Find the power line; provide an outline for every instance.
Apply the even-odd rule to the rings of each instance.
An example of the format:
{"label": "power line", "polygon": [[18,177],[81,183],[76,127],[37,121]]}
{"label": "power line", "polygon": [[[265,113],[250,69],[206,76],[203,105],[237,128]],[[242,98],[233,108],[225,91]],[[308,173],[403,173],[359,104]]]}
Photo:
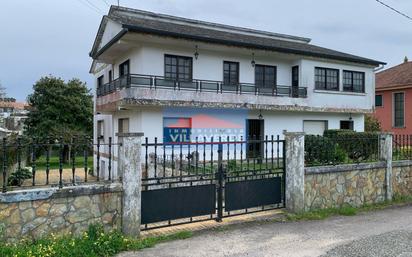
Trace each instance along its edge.
{"label": "power line", "polygon": [[386,7],[399,14],[405,17],[410,20],[412,20],[412,17],[396,9],[385,3],[380,0],[374,0],[377,2]]}
{"label": "power line", "polygon": [[95,9],[89,5],[85,2],[81,1],[83,0],[79,0],[77,1],[91,10],[95,12],[100,15],[102,14],[96,9]]}
{"label": "power line", "polygon": [[85,0],[88,4],[89,2],[89,5],[93,7],[97,10],[102,14],[103,14],[102,10],[97,6],[89,0]]}
{"label": "power line", "polygon": [[110,7],[110,5],[106,0],[102,0],[102,3],[103,1],[106,5],[106,6]]}

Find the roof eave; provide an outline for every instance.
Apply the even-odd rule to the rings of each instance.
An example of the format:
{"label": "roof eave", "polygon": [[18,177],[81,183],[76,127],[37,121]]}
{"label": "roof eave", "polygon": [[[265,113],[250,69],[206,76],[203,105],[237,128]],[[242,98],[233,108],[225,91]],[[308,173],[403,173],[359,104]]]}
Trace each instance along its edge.
{"label": "roof eave", "polygon": [[93,53],[92,52],[89,54],[94,60],[96,59],[109,48],[117,42],[129,31],[127,28],[123,28],[118,34],[111,39],[108,43],[98,50]]}
{"label": "roof eave", "polygon": [[[345,61],[370,65],[376,66],[377,67],[381,65],[386,65],[386,63],[384,62],[372,60],[362,60],[353,58],[345,57],[332,56],[327,54],[317,54],[299,50],[277,47],[273,47],[265,46],[257,44],[241,42],[237,41],[227,40],[190,35],[179,33],[148,28],[134,25],[123,24],[123,28],[127,30],[127,31],[145,33],[172,37],[192,40],[201,41],[208,43],[214,43],[226,45],[244,47],[257,49],[274,51],[286,53],[303,55],[308,56],[324,58]],[[106,48],[105,48],[110,42],[104,47],[106,50],[110,45]],[[102,48],[98,51],[101,52]]]}

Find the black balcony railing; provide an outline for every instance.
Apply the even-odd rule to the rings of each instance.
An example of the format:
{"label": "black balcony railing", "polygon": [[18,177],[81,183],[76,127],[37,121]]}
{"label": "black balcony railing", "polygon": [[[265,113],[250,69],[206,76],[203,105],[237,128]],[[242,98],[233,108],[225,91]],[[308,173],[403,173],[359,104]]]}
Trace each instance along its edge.
{"label": "black balcony railing", "polygon": [[205,80],[200,80],[196,79],[185,81],[181,81],[159,76],[130,74],[116,79],[97,88],[97,96],[103,96],[125,88],[142,87],[156,89],[166,89],[179,90],[203,92],[230,93],[241,94],[250,94],[270,96],[282,96],[300,98],[307,98],[307,87],[295,87],[280,85],[273,85],[273,87],[261,87],[251,83],[225,84],[221,81]]}

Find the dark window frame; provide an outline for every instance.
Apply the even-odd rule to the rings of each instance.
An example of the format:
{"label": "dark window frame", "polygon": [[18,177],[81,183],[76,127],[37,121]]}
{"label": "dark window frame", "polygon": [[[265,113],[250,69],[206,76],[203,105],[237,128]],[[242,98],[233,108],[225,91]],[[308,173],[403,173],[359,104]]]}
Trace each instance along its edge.
{"label": "dark window frame", "polygon": [[[339,69],[329,68],[319,67],[315,67],[315,89],[318,90],[337,91],[339,91],[340,83],[340,71]],[[329,71],[330,72],[336,72],[336,88],[334,87],[329,87],[328,83],[335,83],[330,81],[332,76],[328,76]],[[318,74],[318,71],[321,71],[325,74]],[[322,78],[323,80],[319,81],[318,78]],[[322,83],[324,85],[319,85]]]}
{"label": "dark window frame", "polygon": [[97,88],[101,88],[104,84],[104,75],[102,75],[98,77],[97,80]]}
{"label": "dark window frame", "polygon": [[108,79],[109,81],[108,80],[109,83],[113,81],[113,72],[114,71],[110,70],[108,72]]}
{"label": "dark window frame", "polygon": [[[126,76],[130,74],[130,61],[129,59],[123,62],[124,63],[119,64],[119,77],[121,77]],[[125,73],[124,69],[125,65],[127,67],[127,71]]]}
{"label": "dark window frame", "polygon": [[[223,84],[228,85],[238,85],[240,82],[240,64],[239,62],[229,61],[223,61]],[[236,67],[236,77],[235,75],[232,79],[232,66]],[[227,79],[226,75],[228,72],[229,76]],[[229,67],[228,71],[227,69],[227,64]],[[231,80],[234,79],[234,81]]]}
{"label": "dark window frame", "polygon": [[[182,56],[169,54],[165,54],[164,57],[164,77],[167,79],[172,79],[176,81],[192,81],[193,79],[193,58],[189,56]],[[188,66],[186,65],[185,61],[190,61],[190,65]],[[185,70],[185,67],[189,69],[187,73]],[[173,63],[173,59],[175,59],[175,63]],[[168,59],[170,58],[170,64],[168,60]],[[170,67],[170,70],[167,68]]]}
{"label": "dark window frame", "polygon": [[[384,103],[383,100],[383,96],[382,94],[379,94],[375,95],[375,107],[383,107]],[[377,102],[377,97],[380,97],[381,101],[380,99],[380,105],[377,105],[378,101]]]}
{"label": "dark window frame", "polygon": [[[343,91],[348,92],[365,93],[365,72],[354,71],[350,70],[343,70]],[[356,78],[355,79],[355,75],[359,75],[362,77],[360,77],[362,82],[360,91],[356,90],[355,89],[355,80],[359,80]],[[346,83],[346,79],[348,79],[344,76],[350,74],[350,83]]]}
{"label": "dark window frame", "polygon": [[[256,87],[263,88],[275,88],[277,84],[277,66],[269,65],[256,64],[255,67],[255,83]],[[267,69],[273,69],[274,73],[273,74],[273,84],[271,87],[267,87],[268,84],[271,85],[269,84],[271,83],[266,83],[266,75]],[[262,83],[258,82],[257,75],[257,68],[262,68]]]}
{"label": "dark window frame", "polygon": [[[404,128],[405,126],[405,92],[394,92],[393,95],[393,113],[392,111],[393,117],[393,127],[396,128]],[[399,104],[398,102],[397,104],[397,100],[396,96],[398,95],[402,95],[402,99]],[[400,110],[397,110],[397,106],[399,108],[400,106]],[[397,113],[397,111],[402,111],[399,113]]]}
{"label": "dark window frame", "polygon": [[[354,121],[352,120],[340,120],[340,129],[345,129],[354,130]],[[346,124],[349,126],[344,125]]]}

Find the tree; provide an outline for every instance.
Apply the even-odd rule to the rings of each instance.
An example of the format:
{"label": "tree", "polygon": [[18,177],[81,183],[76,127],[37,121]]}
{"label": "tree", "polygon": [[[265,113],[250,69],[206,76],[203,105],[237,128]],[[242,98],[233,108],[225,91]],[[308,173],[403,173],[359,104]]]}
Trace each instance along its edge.
{"label": "tree", "polygon": [[28,117],[25,122],[25,135],[43,140],[47,137],[51,137],[56,138],[63,137],[66,141],[75,136],[77,137],[92,136],[93,126],[93,107],[92,96],[86,84],[77,79],[73,79],[67,82],[59,78],[50,76],[43,77],[33,85],[33,93],[28,96],[27,100],[30,110]]}
{"label": "tree", "polygon": [[381,131],[381,126],[379,120],[375,117],[371,115],[365,115],[365,131],[368,132],[377,132]]}

